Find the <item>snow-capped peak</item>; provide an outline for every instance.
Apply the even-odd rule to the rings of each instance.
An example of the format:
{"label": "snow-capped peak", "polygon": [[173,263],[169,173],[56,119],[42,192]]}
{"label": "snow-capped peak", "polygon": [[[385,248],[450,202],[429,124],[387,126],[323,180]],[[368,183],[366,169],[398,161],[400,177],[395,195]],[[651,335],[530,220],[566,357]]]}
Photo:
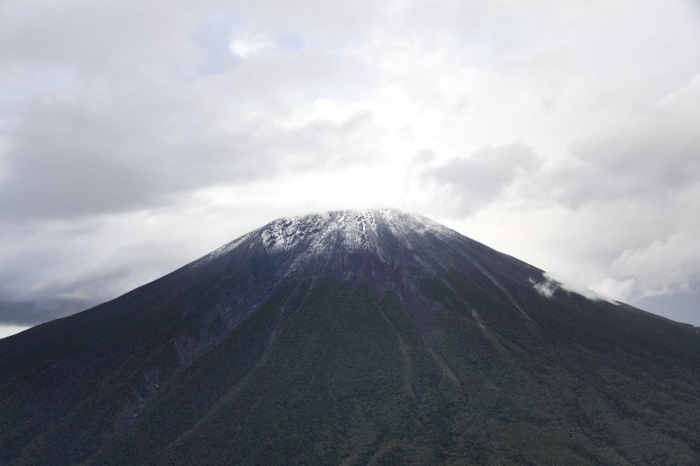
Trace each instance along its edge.
{"label": "snow-capped peak", "polygon": [[351,210],[330,212],[324,214],[278,219],[260,229],[260,235],[264,248],[268,251],[290,250],[307,241],[307,248],[310,252],[318,250],[326,241],[341,241],[343,246],[349,250],[362,249],[378,250],[378,239],[380,226],[386,226],[392,235],[410,247],[410,236],[414,234],[424,235],[430,233],[440,236],[455,234],[451,230],[418,214],[410,214],[392,209],[382,210]]}
{"label": "snow-capped peak", "polygon": [[381,210],[347,210],[278,219],[223,246],[199,260],[195,264],[202,264],[239,248],[252,248],[256,245],[269,254],[274,255],[292,251],[292,255],[279,272],[284,275],[315,258],[326,259],[335,253],[346,254],[361,250],[373,252],[383,263],[392,264],[392,252],[388,244],[399,243],[410,250],[428,236],[432,236],[443,239],[461,235],[419,214],[407,213],[394,209]]}

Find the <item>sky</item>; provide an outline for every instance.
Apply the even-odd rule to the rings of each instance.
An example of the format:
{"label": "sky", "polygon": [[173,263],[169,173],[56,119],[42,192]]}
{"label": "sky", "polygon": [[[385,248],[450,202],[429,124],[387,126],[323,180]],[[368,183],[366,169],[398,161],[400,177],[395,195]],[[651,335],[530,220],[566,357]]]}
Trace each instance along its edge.
{"label": "sky", "polygon": [[696,0],[541,0],[235,1],[0,0],[0,337],[108,300],[161,276],[274,219],[349,208],[394,208],[421,213],[489,246],[537,266],[570,289],[628,303],[682,322],[700,325],[700,3]]}

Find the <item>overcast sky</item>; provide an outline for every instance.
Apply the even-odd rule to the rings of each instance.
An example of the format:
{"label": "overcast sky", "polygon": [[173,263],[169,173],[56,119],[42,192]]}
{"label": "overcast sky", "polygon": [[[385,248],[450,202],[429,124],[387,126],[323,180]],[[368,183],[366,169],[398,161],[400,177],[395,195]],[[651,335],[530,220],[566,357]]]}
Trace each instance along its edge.
{"label": "overcast sky", "polygon": [[700,326],[700,3],[696,0],[618,0],[302,1],[0,0],[0,326],[5,334],[110,299],[162,275],[275,218],[337,209],[391,207],[422,213],[492,247],[540,267],[574,290],[587,290]]}

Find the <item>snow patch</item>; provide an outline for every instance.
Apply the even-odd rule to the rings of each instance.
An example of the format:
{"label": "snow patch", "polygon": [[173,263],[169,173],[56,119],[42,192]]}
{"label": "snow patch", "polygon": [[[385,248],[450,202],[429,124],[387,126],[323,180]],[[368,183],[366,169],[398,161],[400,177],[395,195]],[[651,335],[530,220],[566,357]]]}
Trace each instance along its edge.
{"label": "snow patch", "polygon": [[457,234],[439,224],[417,214],[408,214],[391,209],[383,210],[354,210],[331,212],[326,214],[287,218],[276,220],[262,228],[260,233],[264,248],[269,251],[290,250],[303,242],[307,237],[311,237],[308,247],[313,251],[322,246],[329,237],[342,241],[343,246],[351,250],[363,249],[378,250],[379,224],[385,224],[395,237],[410,247],[409,236],[417,234],[425,236],[430,233],[442,237]]}
{"label": "snow patch", "polygon": [[252,239],[250,247],[260,243],[266,252],[276,254],[294,250],[293,261],[283,274],[287,274],[314,257],[328,256],[332,249],[340,247],[349,252],[360,250],[368,250],[375,253],[384,264],[390,261],[380,244],[380,235],[389,233],[407,248],[412,249],[417,237],[432,235],[443,239],[460,235],[448,228],[418,214],[411,214],[392,209],[382,210],[349,210],[278,219],[227,244],[195,262],[196,265],[212,260],[233,250],[247,240]]}
{"label": "snow patch", "polygon": [[256,232],[249,232],[238,238],[237,239],[226,244],[199,259],[192,264],[195,266],[197,266],[216,258],[227,253],[231,251],[237,247],[247,239],[252,236]]}

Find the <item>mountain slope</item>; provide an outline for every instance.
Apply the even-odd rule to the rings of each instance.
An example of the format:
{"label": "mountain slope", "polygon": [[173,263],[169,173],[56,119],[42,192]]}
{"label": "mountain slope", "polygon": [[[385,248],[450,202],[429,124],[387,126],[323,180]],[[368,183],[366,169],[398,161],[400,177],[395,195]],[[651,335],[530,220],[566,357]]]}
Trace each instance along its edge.
{"label": "mountain slope", "polygon": [[160,279],[88,311],[42,325],[0,341],[0,464],[131,464],[135,465],[250,464],[696,464],[700,462],[700,338],[697,329],[626,306],[591,300],[545,284],[543,272],[419,216],[386,210],[341,212],[275,221]]}

